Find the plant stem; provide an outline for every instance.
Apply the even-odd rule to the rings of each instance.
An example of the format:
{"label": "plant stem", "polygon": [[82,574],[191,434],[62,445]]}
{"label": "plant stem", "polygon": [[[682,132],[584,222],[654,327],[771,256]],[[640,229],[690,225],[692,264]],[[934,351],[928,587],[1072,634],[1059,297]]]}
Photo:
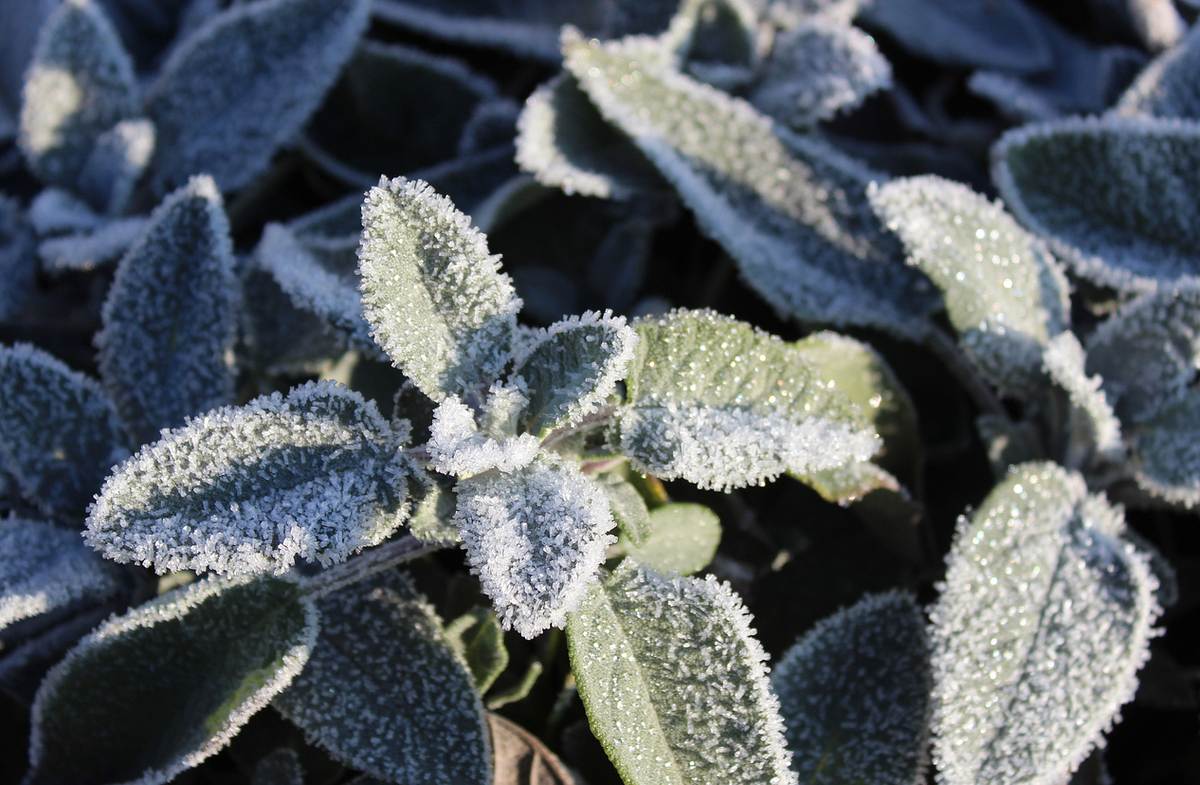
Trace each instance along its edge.
{"label": "plant stem", "polygon": [[924,333],[924,345],[939,358],[943,365],[959,383],[980,410],[984,412],[1007,418],[1007,413],[998,397],[979,377],[968,359],[953,340],[944,332],[933,326]]}
{"label": "plant stem", "polygon": [[425,543],[411,536],[404,536],[384,543],[349,560],[326,570],[306,581],[305,592],[311,597],[316,598],[358,582],[400,564],[419,558],[446,546],[438,543]]}

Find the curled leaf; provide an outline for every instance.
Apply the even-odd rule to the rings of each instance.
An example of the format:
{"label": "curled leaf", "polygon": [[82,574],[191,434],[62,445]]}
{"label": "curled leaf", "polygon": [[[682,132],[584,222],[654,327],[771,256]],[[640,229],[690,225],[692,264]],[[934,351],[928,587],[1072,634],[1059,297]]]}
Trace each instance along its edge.
{"label": "curled leaf", "polygon": [[1120,424],[1101,386],[1102,380],[1097,376],[1088,376],[1085,369],[1086,358],[1082,347],[1073,333],[1065,332],[1050,341],[1043,358],[1044,367],[1053,382],[1066,392],[1070,405],[1067,425],[1072,438],[1070,448],[1073,454],[1067,456],[1066,461],[1068,466],[1082,466],[1092,456],[1111,461],[1119,460],[1124,452]]}

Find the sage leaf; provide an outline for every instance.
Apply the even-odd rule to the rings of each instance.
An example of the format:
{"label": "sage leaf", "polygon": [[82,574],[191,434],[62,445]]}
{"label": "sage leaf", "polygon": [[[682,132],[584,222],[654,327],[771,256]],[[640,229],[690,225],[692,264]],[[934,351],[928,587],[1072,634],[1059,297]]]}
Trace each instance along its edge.
{"label": "sage leaf", "polygon": [[509,655],[504,642],[503,631],[494,614],[489,609],[477,608],[446,624],[445,634],[448,641],[466,663],[471,673],[477,694],[484,695],[509,664]]}
{"label": "sage leaf", "polygon": [[1154,416],[1132,429],[1130,435],[1132,446],[1132,466],[1137,483],[1153,496],[1190,510],[1200,504],[1200,394],[1190,389],[1176,400],[1161,407]]}
{"label": "sage leaf", "polygon": [[1124,116],[1144,116],[1200,120],[1200,95],[1193,77],[1200,65],[1200,32],[1193,28],[1178,44],[1162,53],[1142,71],[1121,97],[1114,108],[1116,114]]}
{"label": "sage leaf", "polygon": [[514,437],[491,434],[479,428],[473,411],[454,395],[443,400],[436,408],[430,430],[430,438],[427,446],[430,457],[430,467],[443,474],[463,478],[497,469],[503,472],[512,472],[527,466],[538,455],[539,441],[535,436],[524,434]]}
{"label": "sage leaf", "polygon": [[611,513],[620,533],[619,539],[634,544],[642,544],[651,533],[650,522],[650,513],[645,500],[633,484],[616,475],[602,477],[599,481],[607,496]]}
{"label": "sage leaf", "polygon": [[1070,437],[1069,454],[1064,458],[1067,466],[1082,467],[1092,458],[1114,462],[1119,461],[1124,455],[1121,426],[1101,386],[1101,377],[1087,375],[1085,352],[1072,332],[1064,332],[1049,342],[1043,360],[1045,371],[1053,382],[1065,392],[1068,400],[1067,427]]}
{"label": "sage leaf", "polygon": [[663,575],[690,575],[705,569],[714,559],[721,537],[720,520],[712,510],[702,505],[690,503],[668,503],[649,512],[647,523],[648,533],[639,543],[629,539],[623,531],[618,543],[626,554],[645,567]]}
{"label": "sage leaf", "polygon": [[98,137],[92,151],[78,176],[77,191],[100,210],[111,216],[119,215],[127,207],[137,184],[152,156],[155,140],[154,126],[146,119],[129,119],[118,123]]}
{"label": "sage leaf", "polygon": [[73,271],[89,271],[117,261],[134,243],[146,229],[148,219],[144,215],[114,219],[102,224],[93,230],[77,232],[44,240],[38,245],[38,254],[42,261],[42,268],[52,275]]}

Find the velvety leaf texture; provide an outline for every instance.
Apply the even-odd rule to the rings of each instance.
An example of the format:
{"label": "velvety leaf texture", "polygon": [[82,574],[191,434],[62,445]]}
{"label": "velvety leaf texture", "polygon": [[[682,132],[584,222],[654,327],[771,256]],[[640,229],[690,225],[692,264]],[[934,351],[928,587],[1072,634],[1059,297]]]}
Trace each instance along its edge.
{"label": "velvety leaf texture", "polygon": [[714,559],[721,537],[720,520],[714,512],[703,505],[688,503],[670,503],[656,508],[649,513],[647,524],[649,532],[639,543],[627,538],[623,528],[620,544],[624,546],[626,553],[640,564],[662,575],[690,575],[705,569]]}
{"label": "velvety leaf texture", "polygon": [[1043,359],[1044,368],[1053,382],[1066,392],[1070,406],[1067,418],[1072,441],[1072,448],[1082,453],[1066,456],[1066,464],[1080,468],[1092,456],[1112,461],[1120,460],[1124,451],[1120,424],[1101,386],[1101,377],[1087,375],[1084,350],[1073,333],[1065,332],[1050,341]]}
{"label": "velvety leaf texture", "polygon": [[512,437],[480,431],[473,411],[454,395],[443,400],[436,409],[430,429],[429,450],[431,468],[443,474],[463,478],[497,469],[504,472],[511,472],[527,466],[538,455],[539,439],[529,434]]}
{"label": "velvety leaf texture", "polygon": [[490,746],[481,704],[465,662],[449,643],[436,612],[402,575],[394,573],[334,592],[317,600],[322,622],[316,648],[302,673],[274,704],[312,740],[342,762],[386,781],[420,785],[490,785]]}
{"label": "velvety leaf texture", "polygon": [[84,638],[43,680],[33,707],[28,785],[105,785],[116,782],[158,785],[216,753],[305,666],[317,634],[317,613],[294,582],[273,577],[254,580],[207,580],[170,593],[103,624]]}
{"label": "velvety leaf texture", "polygon": [[1169,502],[1189,509],[1200,505],[1200,394],[1192,388],[1174,401],[1161,407],[1154,416],[1131,432],[1134,474],[1139,484],[1153,495]]}
{"label": "velvety leaf texture", "polygon": [[1044,784],[1062,781],[1087,756],[1136,687],[1135,674],[1148,655],[1148,642],[1158,610],[1154,595],[1155,583],[1146,557],[1118,537],[1123,516],[1100,497],[1088,497],[1082,477],[1050,464],[1022,464],[990,493],[969,521],[962,520],[949,556],[941,598],[931,612],[934,685],[934,760],[945,785]]}
{"label": "velvety leaf texture", "polygon": [[876,326],[908,337],[917,333],[934,302],[920,276],[900,264],[898,249],[875,219],[864,196],[868,181],[882,178],[818,140],[788,136],[747,103],[675,72],[657,43],[643,38],[602,44],[569,38],[565,44],[566,64],[604,117],[625,132],[657,167],[696,216],[700,230],[712,237],[736,260],[747,283],[781,313],[803,320],[840,325]]}
{"label": "velvety leaf texture", "polygon": [[53,357],[29,345],[20,344],[14,347],[0,347],[0,466],[13,477],[23,496],[51,515],[76,524],[110,468],[128,455],[127,441],[110,400],[98,383],[72,370]]}
{"label": "velvety leaf texture", "polygon": [[786,471],[804,473],[869,459],[879,446],[878,437],[864,419],[863,413],[817,375],[799,351],[780,340],[742,322],[707,311],[676,310],[665,316],[643,320],[635,325],[640,339],[626,379],[627,403],[619,412],[620,445],[638,468],[666,479],[684,479],[701,487],[725,490],[763,483]]}
{"label": "velvety leaf texture", "polygon": [[234,380],[230,361],[235,337],[238,296],[229,227],[218,191],[210,177],[198,177],[166,199],[155,211],[147,228],[120,262],[102,312],[103,328],[97,336],[98,362],[102,377],[129,432],[140,442],[152,441],[161,429],[179,427],[187,417],[233,402]]}
{"label": "velvety leaf texture", "polygon": [[600,479],[600,483],[608,498],[611,514],[620,531],[620,538],[628,543],[640,544],[650,535],[650,513],[646,502],[633,484],[617,476],[608,476]]}
{"label": "velvety leaf texture", "polygon": [[363,232],[359,253],[364,311],[375,339],[397,366],[425,393],[436,400],[454,392],[478,392],[496,378],[511,356],[513,335],[521,303],[507,275],[500,271],[499,258],[489,253],[486,239],[452,203],[425,183],[397,178],[370,190],[363,205]]}
{"label": "velvety leaf texture", "polygon": [[147,94],[146,108],[157,129],[158,140],[152,166],[151,186],[159,193],[169,192],[200,171],[210,173],[223,192],[246,185],[266,167],[272,154],[302,127],[351,55],[368,20],[369,0],[263,0],[233,7],[214,17],[175,49]]}
{"label": "velvety leaf texture", "polygon": [[121,121],[100,135],[81,171],[76,185],[78,192],[99,209],[110,215],[117,215],[126,208],[136,185],[152,156],[156,138],[153,124],[144,119],[131,119]]}
{"label": "velvety leaf texture", "polygon": [[792,753],[793,769],[803,782],[824,785],[852,782],[879,785],[913,785],[922,781],[926,764],[931,680],[929,654],[922,614],[911,595],[893,592],[869,596],[818,623],[782,655],[770,678],[785,722],[787,743]]}
{"label": "velvety leaf texture", "polygon": [[142,215],[110,220],[92,230],[77,232],[44,240],[38,246],[38,252],[45,270],[53,275],[71,271],[89,271],[116,261],[127,251],[142,234],[147,225],[147,218]]}
{"label": "velvety leaf texture", "polygon": [[1121,97],[1114,110],[1117,114],[1127,116],[1146,116],[1200,120],[1200,89],[1194,76],[1200,67],[1200,28],[1194,28],[1179,44],[1163,53],[1142,72]]}
{"label": "velvety leaf texture", "polygon": [[160,441],[144,447],[109,476],[90,512],[85,536],[90,544],[115,561],[138,563],[162,572],[184,569],[232,574],[288,570],[298,557],[330,565],[363,548],[381,542],[398,528],[407,514],[407,465],[392,430],[373,405],[356,393],[329,381],[300,385],[285,396],[275,393],[255,399],[245,406],[220,408],[193,419],[182,428],[166,431]]}
{"label": "velvety leaf texture", "polygon": [[595,585],[568,624],[570,661],[592,730],[627,785],[730,785],[795,784],[777,701],[768,684],[763,649],[754,636],[749,613],[729,586],[712,578],[663,578],[626,559],[606,581]]}
{"label": "velvety leaf texture", "polygon": [[1082,118],[1028,126],[1007,133],[993,149],[993,178],[1008,207],[1024,225],[1047,239],[1052,250],[1080,275],[1103,285],[1125,290],[1148,290],[1165,283],[1195,280],[1200,276],[1200,223],[1193,195],[1200,186],[1200,128],[1178,120]]}

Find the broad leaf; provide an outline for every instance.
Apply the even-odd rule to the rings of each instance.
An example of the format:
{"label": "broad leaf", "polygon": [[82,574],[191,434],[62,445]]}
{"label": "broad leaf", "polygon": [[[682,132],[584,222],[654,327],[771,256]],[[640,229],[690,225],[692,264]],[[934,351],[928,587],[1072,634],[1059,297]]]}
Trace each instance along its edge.
{"label": "broad leaf", "polygon": [[18,202],[0,194],[0,280],[4,280],[4,286],[0,288],[0,321],[6,321],[14,317],[24,306],[34,286],[37,268],[33,232]]}
{"label": "broad leaf", "polygon": [[230,362],[235,338],[238,298],[229,225],[213,180],[199,176],[166,199],[152,215],[144,232],[121,260],[102,311],[103,327],[97,337],[99,372],[127,429],[140,442],[152,441],[161,429],[182,426],[185,418],[234,401],[234,377]]}
{"label": "broad leaf", "polygon": [[921,612],[911,595],[895,592],[870,596],[818,623],[785,652],[770,677],[784,720],[794,768],[803,782],[824,785],[857,782],[878,785],[912,785],[923,781],[927,752],[931,679],[928,644]]}
{"label": "broad leaf", "polygon": [[1005,393],[1021,394],[1038,384],[1042,352],[1050,338],[1066,329],[1069,318],[1068,283],[1042,242],[1019,226],[999,205],[990,202],[965,186],[932,175],[893,181],[871,191],[871,202],[882,219],[904,244],[909,263],[924,272],[942,292],[947,314],[963,348],[988,382]]}
{"label": "broad leaf", "polygon": [[149,221],[143,215],[116,219],[103,224],[93,230],[70,234],[45,240],[38,245],[38,254],[42,261],[42,268],[53,275],[74,271],[87,271],[107,265],[119,259],[143,233]]}
{"label": "broad leaf", "polygon": [[137,87],[132,64],[115,31],[94,0],[65,0],[43,25],[25,82],[24,101],[20,121],[20,144],[31,169],[46,183],[72,188],[89,157],[98,138],[116,123],[133,115],[138,105]]}
{"label": "broad leaf", "polygon": [[576,781],[561,762],[543,743],[538,737],[498,714],[488,711],[487,718],[491,734],[495,764],[493,785],[575,785]]}
{"label": "broad leaf", "polygon": [[1044,367],[1051,380],[1066,393],[1069,404],[1066,423],[1069,436],[1068,453],[1064,459],[1067,466],[1084,467],[1093,458],[1110,461],[1121,460],[1124,450],[1121,434],[1121,426],[1104,391],[1100,390],[1102,381],[1099,376],[1087,376],[1084,350],[1073,333],[1065,332],[1050,341],[1043,358]]}
{"label": "broad leaf", "polygon": [[77,191],[99,210],[109,215],[118,215],[127,207],[136,185],[152,156],[156,139],[154,125],[145,119],[129,119],[118,123],[97,138],[91,152],[79,175],[76,185]]}
{"label": "broad leaf", "polygon": [[628,135],[674,187],[695,215],[701,230],[719,243],[735,259],[745,280],[779,312],[801,320],[843,325],[875,326],[910,338],[918,333],[935,302],[920,276],[900,263],[898,248],[876,220],[864,196],[868,182],[881,177],[817,140],[788,136],[747,103],[676,73],[660,48],[641,38],[603,44],[568,38],[565,43],[566,64],[604,117]]}
{"label": "broad leaf", "polygon": [[77,523],[111,466],[128,455],[126,439],[110,400],[98,383],[72,370],[53,357],[29,345],[20,344],[14,347],[0,347],[0,467],[14,478],[23,496],[51,515]]}
{"label": "broad leaf", "polygon": [[633,541],[622,532],[619,544],[627,555],[646,567],[664,575],[691,575],[704,569],[711,563],[719,545],[722,532],[719,517],[710,509],[702,505],[689,503],[671,503],[656,508],[649,513],[647,524],[649,532],[640,542]]}
{"label": "broad leaf", "polygon": [[1200,28],[1194,28],[1181,42],[1161,55],[1147,66],[1121,97],[1114,110],[1116,114],[1128,116],[1146,116],[1200,120],[1200,94],[1194,76],[1200,66]]}
{"label": "broad leaf", "polygon": [[112,560],[142,564],[161,573],[184,569],[232,574],[269,571],[284,573],[300,558],[328,565],[385,539],[397,529],[407,514],[407,460],[401,455],[395,435],[374,406],[356,393],[328,381],[298,386],[285,396],[275,393],[255,399],[245,406],[220,408],[192,420],[182,428],[166,431],[159,442],[144,447],[109,476],[90,512],[85,539]]}
{"label": "broad leaf", "polygon": [[1167,502],[1190,509],[1200,505],[1200,392],[1190,389],[1175,401],[1162,406],[1152,418],[1130,430],[1133,472],[1138,484],[1152,495]]}
{"label": "broad leaf", "polygon": [[[15,122],[21,108],[24,81],[38,41],[40,29],[60,4],[60,0],[11,0],[0,5],[0,30],[5,31],[5,46],[0,49],[0,116],[4,116],[14,124],[7,130],[10,136],[16,132]],[[0,136],[7,142],[8,136]]]}
{"label": "broad leaf", "polygon": [[1052,250],[1079,274],[1098,283],[1123,290],[1146,290],[1175,281],[1196,279],[1200,274],[1200,222],[1192,195],[1200,188],[1200,129],[1176,120],[1083,118],[1029,126],[1007,133],[993,149],[993,178],[1008,207],[1025,226],[1046,238]]}
{"label": "broad leaf", "polygon": [[996,487],[969,520],[963,520],[950,553],[941,597],[931,613],[934,686],[934,760],[946,785],[980,785],[1060,782],[1085,758],[1135,690],[1135,674],[1148,655],[1148,641],[1158,610],[1154,597],[1155,583],[1146,558],[1118,536],[1123,516],[1100,497],[1089,497],[1082,478],[1051,464],[1023,464]]}
{"label": "broad leaf", "polygon": [[477,608],[446,624],[445,635],[450,644],[459,654],[470,670],[476,691],[480,695],[484,695],[509,665],[509,655],[505,645],[503,631],[494,614],[489,609]]}
{"label": "broad leaf", "polygon": [[37,521],[10,518],[0,521],[0,627],[82,600],[91,601],[102,600],[121,591],[122,585],[118,571],[85,546],[78,532]]}
{"label": "broad leaf", "polygon": [[273,704],[307,736],[342,762],[387,781],[421,785],[488,785],[491,781],[489,741],[482,708],[467,665],[448,640],[436,612],[403,575],[394,572],[341,590],[316,600],[323,620],[316,646],[305,670]]}
{"label": "broad leaf", "polygon": [[649,509],[645,500],[634,485],[617,475],[600,478],[599,482],[606,493],[613,518],[618,527],[621,540],[634,545],[643,543],[651,534]]}
{"label": "broad leaf", "polygon": [[525,638],[533,638],[550,627],[562,627],[568,613],[576,608],[603,561],[606,548],[616,540],[608,533],[614,526],[605,494],[573,465],[546,453],[526,467],[511,473],[491,472],[458,483],[456,519],[473,572],[477,573],[483,590],[490,598],[505,629],[514,629]]}
{"label": "broad leaf", "polygon": [[513,334],[520,305],[508,276],[500,271],[498,258],[489,253],[486,239],[452,203],[425,183],[397,178],[370,190],[363,205],[363,232],[359,255],[363,305],[375,339],[397,366],[425,393],[436,400],[456,392],[476,392],[492,383],[511,356]]}
{"label": "broad leaf", "polygon": [[209,172],[223,192],[245,186],[267,166],[273,153],[303,126],[352,54],[368,20],[369,0],[263,0],[234,6],[215,17],[174,49],[146,97],[146,108],[157,129],[157,143],[152,166],[151,186],[160,195],[176,188],[197,172]]}
{"label": "broad leaf", "polygon": [[791,771],[777,701],[770,689],[764,664],[767,656],[753,634],[750,615],[730,587],[714,579],[664,578],[646,571],[627,558],[607,580],[594,586],[579,609],[569,618],[568,637],[571,664],[592,730],[627,785],[723,783],[727,785],[793,785],[798,781]]}
{"label": "broad leaf", "polygon": [[504,436],[480,430],[473,411],[454,395],[443,400],[436,409],[430,428],[428,447],[431,468],[443,474],[463,478],[497,469],[503,472],[511,472],[527,466],[538,455],[539,441],[535,436],[524,434],[516,437]]}
{"label": "broad leaf", "polygon": [[160,785],[222,749],[249,719],[290,683],[308,659],[317,634],[317,613],[294,582],[273,577],[251,581],[210,579],[171,593],[106,622],[82,640],[44,679],[33,707],[28,785],[68,782],[96,785],[119,782]]}
{"label": "broad leaf", "polygon": [[679,311],[635,324],[640,340],[626,379],[626,404],[619,412],[620,446],[638,468],[667,480],[681,478],[705,488],[726,489],[764,483],[784,472],[809,473],[868,459],[878,447],[878,438],[858,408],[820,378],[797,349],[744,323],[706,311]]}

